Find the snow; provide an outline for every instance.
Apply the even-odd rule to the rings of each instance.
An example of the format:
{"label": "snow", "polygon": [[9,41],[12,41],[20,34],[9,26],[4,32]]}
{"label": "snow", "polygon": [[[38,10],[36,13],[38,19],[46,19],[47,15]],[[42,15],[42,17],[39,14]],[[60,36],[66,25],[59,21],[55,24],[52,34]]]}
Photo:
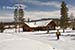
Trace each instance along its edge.
{"label": "snow", "polygon": [[[12,33],[8,32],[6,33],[5,31],[4,33],[0,33],[0,50],[52,50],[50,46],[47,44],[43,43],[40,41],[39,41],[32,39],[28,38],[24,38],[23,37],[22,35],[26,35],[24,36],[25,37],[25,36],[30,34],[31,33],[33,32],[29,32],[29,34],[28,34],[27,33],[26,31],[26,34],[25,33],[21,34],[22,32],[19,34],[20,33],[10,32]],[[8,29],[8,31],[9,31],[9,30]],[[37,33],[38,33],[38,32],[37,31]],[[21,38],[21,36],[22,36],[22,37]]]}
{"label": "snow", "polygon": [[10,41],[2,42],[4,44],[0,44],[3,46],[0,50],[50,50],[50,47],[46,44],[41,43],[41,42],[29,39],[25,38],[23,39],[11,40]]}
{"label": "snow", "polygon": [[47,21],[43,21],[39,22],[41,21],[36,22],[36,25],[35,22],[25,22],[28,26],[33,27],[44,26],[45,26],[53,20],[45,20]]}
{"label": "snow", "polygon": [[33,27],[38,27],[38,25],[36,25],[33,23],[29,23],[25,22],[28,26]]}
{"label": "snow", "polygon": [[15,32],[15,29],[5,29],[4,32],[6,33],[11,32]]}
{"label": "snow", "polygon": [[[64,34],[62,31],[63,30],[59,30],[61,31],[61,35],[59,40],[57,40],[56,35],[56,31],[58,30],[51,30],[49,34],[45,33],[48,31],[44,31],[30,32],[20,32],[16,33],[12,31],[13,32],[9,32],[5,33],[7,32],[1,33],[0,34],[0,50],[75,50],[75,46],[74,48],[75,44],[74,41],[75,43],[75,30],[67,29]],[[7,31],[9,31],[8,29]]]}
{"label": "snow", "polygon": [[42,21],[36,22],[36,25],[41,26],[47,26],[48,24],[49,23],[53,20],[44,20],[46,21]]}

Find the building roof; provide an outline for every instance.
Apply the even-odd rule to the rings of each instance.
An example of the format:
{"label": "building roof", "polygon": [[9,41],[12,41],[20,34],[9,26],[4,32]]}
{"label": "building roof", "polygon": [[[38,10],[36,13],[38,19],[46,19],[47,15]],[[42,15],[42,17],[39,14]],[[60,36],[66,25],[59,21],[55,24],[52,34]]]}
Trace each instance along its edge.
{"label": "building roof", "polygon": [[49,25],[47,24],[49,23],[53,20],[47,20],[43,21],[39,21],[35,23],[36,22],[26,22],[24,23],[31,27],[36,27],[45,26]]}

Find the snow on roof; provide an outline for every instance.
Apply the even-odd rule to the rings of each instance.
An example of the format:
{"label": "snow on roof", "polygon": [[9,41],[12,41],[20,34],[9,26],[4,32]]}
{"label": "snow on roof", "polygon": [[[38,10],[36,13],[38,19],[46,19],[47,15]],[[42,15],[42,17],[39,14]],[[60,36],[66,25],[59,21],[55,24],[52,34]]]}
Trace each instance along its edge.
{"label": "snow on roof", "polygon": [[35,25],[34,22],[26,22],[24,23],[31,27],[38,27],[38,25]]}
{"label": "snow on roof", "polygon": [[45,26],[49,25],[47,24],[49,23],[53,20],[46,20],[44,21],[40,21],[36,22],[36,25],[35,22],[25,22],[28,26],[33,27]]}

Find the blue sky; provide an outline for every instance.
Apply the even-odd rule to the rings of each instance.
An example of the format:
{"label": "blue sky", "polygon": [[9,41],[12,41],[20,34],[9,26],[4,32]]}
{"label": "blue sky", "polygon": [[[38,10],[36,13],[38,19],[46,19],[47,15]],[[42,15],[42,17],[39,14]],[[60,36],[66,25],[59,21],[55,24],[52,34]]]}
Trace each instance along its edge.
{"label": "blue sky", "polygon": [[[43,5],[49,3],[50,4],[51,3],[55,3],[59,4],[63,1],[61,0],[21,0],[22,5],[23,3],[26,7],[27,5],[26,9],[27,11],[31,11],[35,10],[40,11],[49,11],[58,10],[60,8],[56,7],[56,5]],[[3,6],[10,6],[11,7],[18,3],[21,3],[19,2],[20,0],[1,0],[0,3],[0,7],[2,10]],[[75,0],[65,0],[66,4],[69,5],[67,4],[75,5]]]}
{"label": "blue sky", "polygon": [[[0,0],[0,15],[1,19],[3,17],[10,17],[8,18],[13,17],[13,13],[14,9],[10,9],[13,7],[14,7],[15,4],[22,3],[25,7],[24,12],[25,10],[25,18],[31,18],[32,19],[37,18],[35,19],[42,18],[60,18],[60,10],[61,6],[60,8],[61,3],[63,0]],[[69,17],[72,12],[74,14],[75,12],[75,0],[64,0],[65,2],[66,3],[68,8],[69,8],[68,15],[69,15]],[[11,8],[9,8],[10,6]],[[21,1],[21,2],[20,3],[20,1]],[[8,7],[8,8],[7,9],[7,7]],[[74,16],[75,16],[75,15],[74,15]]]}

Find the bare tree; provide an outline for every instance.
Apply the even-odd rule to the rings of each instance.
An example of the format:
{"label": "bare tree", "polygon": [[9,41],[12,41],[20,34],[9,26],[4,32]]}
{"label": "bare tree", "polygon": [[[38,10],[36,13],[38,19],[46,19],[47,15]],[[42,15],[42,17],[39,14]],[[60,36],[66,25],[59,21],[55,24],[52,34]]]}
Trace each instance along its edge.
{"label": "bare tree", "polygon": [[17,30],[17,22],[18,18],[17,20],[18,12],[17,14],[18,8],[17,10],[18,6],[14,11],[14,14],[15,26],[16,27],[15,32],[17,32],[16,28]]}
{"label": "bare tree", "polygon": [[74,17],[72,12],[70,16],[71,24],[72,30],[74,27],[74,22],[73,24],[74,20]]}
{"label": "bare tree", "polygon": [[[19,32],[20,32],[20,23],[23,23],[24,22],[24,18],[23,17],[24,17],[24,12],[21,5],[17,6],[17,8],[15,9],[15,11],[14,11],[14,18],[16,23],[16,29],[17,29],[17,25],[19,26],[18,30],[19,29]],[[17,24],[18,23],[18,24]]]}

